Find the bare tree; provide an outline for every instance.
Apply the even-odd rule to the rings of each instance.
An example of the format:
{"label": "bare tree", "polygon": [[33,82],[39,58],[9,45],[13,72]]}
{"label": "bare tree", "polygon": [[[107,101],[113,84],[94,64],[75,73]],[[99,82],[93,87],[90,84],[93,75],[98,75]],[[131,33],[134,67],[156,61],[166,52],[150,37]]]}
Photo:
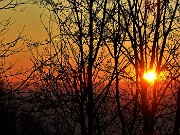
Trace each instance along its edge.
{"label": "bare tree", "polygon": [[[49,22],[47,26],[43,20],[41,20],[43,25],[49,36],[45,42],[36,46],[29,46],[32,50],[32,61],[34,65],[33,73],[31,77],[37,81],[33,84],[43,93],[43,97],[39,96],[39,102],[43,101],[43,107],[50,106],[45,113],[53,112],[60,117],[63,122],[58,125],[64,129],[64,133],[71,134],[79,133],[84,134],[116,134],[116,126],[119,134],[159,134],[172,133],[172,129],[168,131],[164,128],[171,129],[166,127],[162,123],[171,124],[175,121],[170,121],[168,117],[173,119],[169,112],[168,107],[173,107],[175,99],[173,95],[174,92],[171,87],[179,76],[177,70],[179,39],[178,35],[179,29],[179,24],[178,20],[179,16],[178,10],[179,6],[179,0],[173,1],[142,1],[144,0],[112,1],[108,0],[96,1],[75,0],[61,1],[44,0],[39,2],[48,11]],[[155,69],[159,77],[153,83],[149,82],[143,77],[145,72]],[[126,83],[127,88],[122,87],[120,82]],[[42,18],[46,15],[42,12],[41,17]],[[45,97],[48,97],[48,102],[45,102]],[[44,108],[40,111],[44,113]],[[78,127],[81,131],[77,132]],[[39,51],[44,48],[44,51]]]}
{"label": "bare tree", "polygon": [[[127,0],[129,1],[122,3],[124,4],[119,4],[119,10],[121,11],[122,17],[121,19],[126,23],[123,26],[122,23],[118,23],[122,31],[127,31],[127,36],[126,40],[129,40],[130,44],[130,48],[127,44],[122,46],[122,52],[125,52],[125,57],[128,57],[130,62],[134,66],[136,75],[135,81],[137,84],[136,96],[141,96],[141,110],[143,117],[143,134],[153,134],[155,129],[155,125],[158,124],[156,120],[157,116],[156,115],[158,106],[160,106],[161,100],[166,95],[159,95],[158,88],[158,83],[162,80],[157,80],[153,83],[153,87],[145,80],[143,76],[145,72],[151,70],[155,69],[159,77],[161,76],[161,72],[167,71],[169,66],[173,69],[174,66],[170,64],[173,63],[174,55],[176,55],[178,51],[179,39],[177,36],[178,25],[176,25],[179,15],[178,10],[179,6],[179,2],[178,0],[174,3],[170,1],[159,1],[161,0],[153,1],[133,1]],[[172,82],[175,78],[180,77],[175,75],[169,80]],[[136,98],[136,103],[139,102],[139,98]],[[134,103],[134,108],[136,111],[136,106]],[[163,89],[166,91],[168,86]],[[152,93],[148,91],[151,89]],[[171,40],[174,41],[173,45]],[[170,83],[166,83],[169,85]]]}
{"label": "bare tree", "polygon": [[[97,127],[99,124],[95,124],[96,115],[98,112],[99,104],[101,100],[104,100],[103,93],[108,93],[110,87],[104,87],[100,92],[97,87],[103,87],[102,85],[107,79],[108,75],[107,73],[101,76],[99,74],[100,70],[104,70],[102,66],[104,59],[109,54],[103,54],[104,49],[103,45],[104,39],[103,35],[108,19],[106,16],[106,10],[108,9],[108,5],[107,0],[101,2],[85,1],[64,1],[56,3],[52,1],[44,1],[44,5],[51,11],[50,14],[51,20],[57,23],[59,31],[60,31],[57,36],[53,36],[50,26],[48,29],[45,25],[48,34],[49,32],[49,37],[48,41],[52,47],[46,52],[50,55],[46,58],[49,60],[45,63],[43,63],[43,58],[40,61],[38,58],[38,65],[43,64],[41,68],[48,67],[48,70],[44,69],[40,70],[42,71],[40,75],[45,75],[46,79],[48,74],[50,75],[47,81],[52,82],[49,84],[54,84],[55,81],[50,78],[57,74],[56,78],[56,82],[67,87],[59,89],[64,93],[64,91],[67,95],[69,91],[71,93],[70,97],[66,96],[66,98],[70,100],[70,104],[75,110],[73,110],[77,118],[76,118],[81,127],[81,133],[90,135],[101,131],[97,131]],[[67,111],[63,112],[65,117],[68,115]],[[60,105],[62,99],[58,98]],[[102,57],[98,57],[101,52]],[[99,91],[98,97],[96,91]],[[54,40],[57,38],[58,42]],[[68,124],[69,122],[67,119],[66,121]],[[67,101],[66,105],[69,104]],[[63,106],[62,111],[64,108],[64,104]],[[54,92],[53,94],[58,94]],[[68,131],[73,131],[72,129]],[[100,97],[100,101],[98,101]]]}

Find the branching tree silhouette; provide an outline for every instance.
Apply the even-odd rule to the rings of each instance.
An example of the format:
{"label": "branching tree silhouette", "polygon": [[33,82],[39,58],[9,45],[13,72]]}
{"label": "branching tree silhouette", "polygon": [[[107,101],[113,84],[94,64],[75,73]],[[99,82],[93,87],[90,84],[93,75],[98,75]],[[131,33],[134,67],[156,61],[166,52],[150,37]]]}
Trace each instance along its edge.
{"label": "branching tree silhouette", "polygon": [[[8,79],[9,76],[5,73],[8,71],[12,69],[14,65],[12,64],[8,64],[6,60],[10,56],[15,54],[19,52],[23,49],[21,45],[20,44],[17,48],[17,43],[23,38],[22,33],[22,31],[20,31],[16,38],[12,41],[7,41],[6,39],[6,35],[10,28],[13,24],[11,18],[4,20],[3,21],[1,17],[0,28],[0,130],[1,134],[11,135],[17,133],[17,125],[19,109],[21,103],[19,103],[19,96],[14,92]],[[14,10],[19,6],[27,3],[16,0],[8,0],[10,1],[5,0],[1,0],[0,3],[0,12],[2,12],[8,10]]]}
{"label": "branching tree silhouette", "polygon": [[[158,95],[158,91],[157,87],[158,83],[158,79],[153,83],[152,92],[152,98],[150,101],[149,92],[150,84],[142,77],[146,71],[155,69],[158,75],[160,76],[162,72],[168,70],[168,66],[169,67],[173,68],[172,62],[175,54],[177,54],[179,43],[178,32],[176,31],[179,27],[179,21],[178,23],[179,13],[178,11],[179,7],[179,2],[178,0],[174,2],[168,1],[159,1],[161,0],[153,1],[142,1],[136,0],[132,1],[128,0],[129,1],[122,3],[124,4],[119,4],[119,8],[121,12],[122,16],[122,20],[125,21],[125,26],[119,23],[121,30],[127,32],[127,39],[129,39],[130,44],[132,52],[129,51],[127,44],[122,47],[126,53],[126,57],[130,54],[129,60],[135,69],[136,77],[136,82],[139,83],[139,93],[137,90],[137,97],[140,93],[141,99],[141,108],[143,116],[143,134],[153,134],[155,129],[155,124],[157,123],[155,115],[156,115],[157,109],[160,104],[161,98],[167,98],[162,96]],[[170,81],[175,80],[173,79],[180,76],[173,76]],[[131,21],[130,23],[128,22],[129,18]],[[166,88],[163,90],[166,91]],[[135,111],[136,107],[134,106]],[[135,99],[138,100],[138,98]]]}
{"label": "branching tree silhouette", "polygon": [[[46,48],[46,56],[38,54],[39,57],[34,56],[35,68],[40,67],[38,71],[40,71],[39,75],[41,78],[42,82],[46,82],[47,87],[58,100],[62,111],[68,103],[72,106],[67,108],[76,115],[77,122],[80,124],[82,134],[101,134],[105,132],[111,133],[111,131],[105,131],[110,128],[108,126],[114,121],[111,119],[117,119],[116,110],[112,113],[111,109],[104,106],[110,106],[107,100],[112,92],[109,90],[114,88],[110,85],[114,82],[116,72],[117,86],[119,81],[118,78],[119,71],[117,63],[113,62],[114,54],[110,55],[108,48],[108,38],[111,33],[112,27],[109,21],[113,17],[107,14],[109,12],[114,14],[114,6],[111,6],[111,1],[103,0],[105,1],[77,1],[73,0],[64,2],[64,1],[55,3],[55,2],[49,0],[41,2],[50,12],[50,21],[57,23],[59,33],[54,36],[51,30],[53,27],[44,25],[45,28],[49,34],[47,42],[52,47]],[[120,56],[119,50],[117,54],[115,49],[115,59],[118,60]],[[128,63],[124,59],[125,64],[123,63],[121,69],[126,68]],[[65,98],[58,96],[60,96],[56,89],[65,95]],[[65,118],[68,115],[67,110],[63,112]],[[116,64],[115,69],[112,64]],[[67,119],[65,123],[70,123]],[[66,102],[68,98],[70,102]],[[106,110],[102,110],[103,106]],[[68,126],[69,131],[73,131],[73,129],[70,130]]]}
{"label": "branching tree silhouette", "polygon": [[[143,134],[147,135],[156,133],[159,134],[172,134],[172,128],[165,125],[174,123],[167,118],[173,118],[170,113],[176,114],[172,111],[168,112],[169,105],[173,106],[175,99],[173,95],[174,91],[171,87],[179,76],[177,68],[178,59],[179,39],[178,35],[179,31],[179,0],[171,1],[163,1],[159,0],[149,1],[138,0],[116,1],[105,0],[99,1],[72,0],[55,2],[51,0],[43,0],[38,3],[43,6],[49,11],[48,16],[50,21],[47,26],[43,20],[44,14],[41,14],[42,23],[48,35],[43,52],[38,51],[44,47],[40,46],[35,47],[36,52],[32,50],[32,61],[34,64],[34,74],[33,78],[37,80],[37,85],[39,90],[43,95],[38,102],[44,101],[41,108],[51,108],[53,113],[57,114],[64,121],[59,125],[64,128],[64,132],[68,134],[80,133],[85,135],[100,134],[115,134],[116,126],[119,134]],[[153,83],[149,83],[143,76],[145,72],[151,70],[155,70],[159,76]],[[128,88],[124,88],[120,85],[120,81],[127,83]],[[44,109],[40,109],[41,113],[48,113]],[[178,131],[174,127],[175,135]],[[163,126],[162,121],[167,122]],[[74,130],[80,128],[81,131]]]}
{"label": "branching tree silhouette", "polygon": [[[10,41],[7,41],[8,37],[7,33],[13,25],[13,21],[10,16],[8,19],[1,19],[0,26],[0,49],[1,47],[0,54],[0,77],[4,79],[4,81],[5,81],[9,80],[7,78],[8,76],[6,71],[8,71],[13,68],[14,64],[13,62],[10,64],[6,61],[8,57],[18,53],[24,49],[24,46],[20,44],[17,43],[23,40],[22,39],[24,38],[23,34],[22,36],[23,30],[18,33],[14,40]],[[29,1],[23,2],[16,0],[11,0],[7,1],[5,0],[1,0],[0,3],[0,12],[2,12],[2,13],[8,10],[15,10],[19,7],[18,6],[24,5]],[[6,84],[7,85],[8,81]]]}

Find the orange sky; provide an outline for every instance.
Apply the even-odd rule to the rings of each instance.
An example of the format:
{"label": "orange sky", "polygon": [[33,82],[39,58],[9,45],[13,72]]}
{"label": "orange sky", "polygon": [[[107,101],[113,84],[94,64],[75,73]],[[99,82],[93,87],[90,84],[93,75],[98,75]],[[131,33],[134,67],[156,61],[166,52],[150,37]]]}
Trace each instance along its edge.
{"label": "orange sky", "polygon": [[[27,38],[31,38],[35,41],[43,41],[47,35],[46,34],[45,30],[40,20],[40,15],[42,12],[44,10],[37,5],[28,4],[26,5],[22,5],[17,8],[15,9],[17,10],[1,10],[0,13],[0,22],[1,22],[10,18],[11,18],[11,22],[14,23],[8,28],[10,28],[5,34],[0,37],[0,40],[4,39],[3,42],[4,43],[10,42],[14,40],[18,35],[19,32],[23,30],[22,36],[26,36]],[[31,66],[32,66],[29,60],[30,56],[30,54],[28,53],[21,53],[23,52],[10,56],[6,59],[8,65],[11,63],[15,63],[14,68],[10,71],[12,72],[8,72],[7,75],[14,74],[15,74],[18,69],[27,68],[28,68]],[[0,7],[4,7],[2,6],[5,5],[11,0],[5,0],[7,1],[3,2],[0,3]],[[23,42],[19,42],[16,46],[17,47],[21,46]],[[27,49],[25,45],[24,44],[24,49]],[[0,29],[2,29],[2,27],[1,25]],[[27,0],[23,0],[21,1],[25,1]]]}
{"label": "orange sky", "polygon": [[[46,33],[44,28],[40,20],[40,15],[43,11],[43,8],[39,8],[41,7],[38,5],[26,4],[28,5],[22,5],[17,8],[15,9],[17,10],[1,10],[0,13],[0,22],[9,18],[11,18],[11,22],[14,22],[10,27],[9,31],[2,36],[1,35],[0,40],[5,38],[4,42],[8,42],[13,40],[17,37],[18,33],[18,31],[23,31],[22,35],[25,36],[27,36],[27,38],[31,38],[35,41],[43,41],[47,37],[47,33]],[[28,68],[32,66],[31,62],[29,60],[31,54],[29,53],[19,53],[8,57],[7,62],[15,63],[13,70],[7,74],[15,74],[18,69],[24,69]],[[11,0],[5,0],[6,2],[7,3],[2,3],[1,1],[0,7],[1,7],[9,2]],[[43,18],[43,22],[48,22],[47,18]],[[17,45],[17,47],[21,45],[22,43],[23,42],[19,42]],[[24,1],[28,1],[26,0],[21,0]],[[26,49],[25,46],[24,49]],[[24,31],[23,29],[24,27]]]}

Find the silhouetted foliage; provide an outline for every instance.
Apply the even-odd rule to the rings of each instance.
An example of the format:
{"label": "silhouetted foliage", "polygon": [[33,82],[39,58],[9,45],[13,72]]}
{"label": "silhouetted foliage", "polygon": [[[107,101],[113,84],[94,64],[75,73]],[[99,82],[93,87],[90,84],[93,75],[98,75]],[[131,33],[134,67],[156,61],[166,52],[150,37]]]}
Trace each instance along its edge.
{"label": "silhouetted foliage", "polygon": [[8,99],[12,97],[8,95],[10,94],[7,94],[5,87],[4,89],[4,84],[2,80],[0,82],[0,130],[1,134],[8,135],[10,135],[15,134],[16,128],[16,109],[12,108],[11,107],[9,102],[11,101]]}
{"label": "silhouetted foliage", "polygon": [[[43,6],[48,12],[41,13],[41,20],[44,27],[48,34],[45,47],[41,54],[38,50],[42,47],[29,46],[32,52],[34,68],[32,77],[37,83],[37,90],[44,96],[40,96],[38,103],[43,101],[42,106],[47,109],[40,109],[39,112],[47,114],[52,111],[52,116],[58,115],[61,120],[60,127],[69,134],[77,133],[74,130],[79,129],[79,134],[89,135],[96,134],[131,134],[142,134],[146,135],[153,134],[172,134],[175,117],[175,111],[176,99],[173,94],[177,92],[174,88],[175,81],[179,76],[179,50],[179,39],[178,35],[179,31],[179,0],[171,1],[165,1],[157,0],[151,1],[136,0],[118,1],[104,0],[100,1],[96,0],[92,1],[76,0],[61,1],[43,0],[38,3]],[[147,82],[142,75],[149,70],[155,70],[159,76],[153,83]],[[49,23],[47,26],[43,20],[43,16],[49,16]],[[33,48],[37,52],[33,53]],[[35,0],[36,4],[39,2]]]}
{"label": "silhouetted foliage", "polygon": [[28,114],[27,112],[22,112],[19,116],[19,129],[18,134],[25,135],[47,135],[50,133],[45,129],[43,128],[41,123],[44,121],[40,121],[40,118],[38,118],[32,114]]}

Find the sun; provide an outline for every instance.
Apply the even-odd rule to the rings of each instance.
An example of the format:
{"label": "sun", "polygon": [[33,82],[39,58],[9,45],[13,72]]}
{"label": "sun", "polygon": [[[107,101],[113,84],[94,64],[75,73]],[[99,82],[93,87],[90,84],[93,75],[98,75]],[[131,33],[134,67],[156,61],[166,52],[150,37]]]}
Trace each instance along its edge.
{"label": "sun", "polygon": [[156,72],[154,71],[149,71],[145,73],[144,72],[143,78],[147,80],[148,82],[152,82],[156,80],[157,76]]}

